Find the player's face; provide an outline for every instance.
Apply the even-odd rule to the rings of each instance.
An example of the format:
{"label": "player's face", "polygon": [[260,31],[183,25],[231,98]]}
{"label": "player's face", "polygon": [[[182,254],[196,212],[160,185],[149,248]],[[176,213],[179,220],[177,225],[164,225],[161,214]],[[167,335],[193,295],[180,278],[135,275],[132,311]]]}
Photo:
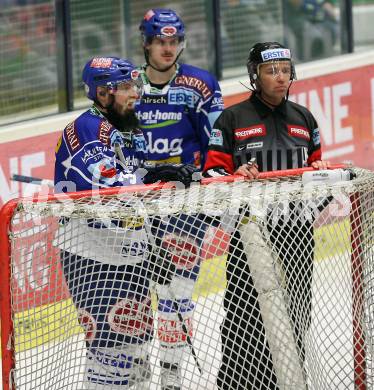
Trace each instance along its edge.
{"label": "player's face", "polygon": [[116,88],[102,87],[97,87],[97,97],[100,103],[104,107],[108,107],[113,105],[113,109],[119,114],[123,114],[129,111],[134,110],[136,100],[140,98],[141,92],[138,84],[130,81],[118,84]]}
{"label": "player's face", "polygon": [[177,37],[164,37],[162,38],[154,37],[151,44],[147,44],[146,48],[149,54],[149,60],[152,65],[159,69],[166,69],[175,62],[177,56],[181,49],[182,44]]}
{"label": "player's face", "polygon": [[139,89],[138,85],[133,82],[127,82],[123,83],[117,84],[117,88],[113,92],[114,98],[115,96],[113,108],[120,114],[124,114],[128,111],[134,110],[136,100],[139,99],[141,93]]}
{"label": "player's face", "polygon": [[257,81],[260,88],[260,93],[263,98],[267,101],[275,105],[280,104],[282,100],[286,95],[290,84],[291,72],[291,65],[290,61],[280,61],[278,62],[268,63],[260,65],[258,71],[259,76]]}

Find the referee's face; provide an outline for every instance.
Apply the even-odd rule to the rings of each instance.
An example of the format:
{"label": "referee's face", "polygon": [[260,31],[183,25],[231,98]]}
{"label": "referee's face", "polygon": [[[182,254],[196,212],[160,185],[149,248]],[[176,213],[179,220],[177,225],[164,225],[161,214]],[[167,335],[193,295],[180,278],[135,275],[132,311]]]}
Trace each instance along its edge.
{"label": "referee's face", "polygon": [[260,93],[263,98],[273,104],[276,105],[280,104],[283,99],[286,95],[290,84],[291,72],[291,65],[290,61],[280,61],[276,62],[265,63],[260,65],[258,71],[258,79],[257,81],[260,88]]}

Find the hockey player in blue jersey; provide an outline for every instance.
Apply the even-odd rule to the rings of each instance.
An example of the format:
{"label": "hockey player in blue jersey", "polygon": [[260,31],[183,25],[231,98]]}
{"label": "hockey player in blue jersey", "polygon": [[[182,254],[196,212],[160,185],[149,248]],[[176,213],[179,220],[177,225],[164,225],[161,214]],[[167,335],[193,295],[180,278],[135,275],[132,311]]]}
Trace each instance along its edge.
{"label": "hockey player in blue jersey", "polygon": [[[136,106],[137,116],[146,139],[148,158],[156,164],[165,163],[177,163],[192,164],[200,170],[204,164],[205,158],[212,126],[223,109],[223,102],[220,87],[215,77],[206,71],[190,65],[178,63],[178,60],[185,46],[185,30],[183,22],[176,12],[170,9],[149,9],[140,24],[144,54],[146,62],[141,69],[144,86],[143,96]],[[172,218],[157,223],[157,233],[161,247],[167,247],[176,264],[174,277],[165,285],[158,285],[159,306],[158,311],[158,335],[161,347],[160,361],[162,389],[181,390],[181,367],[187,346],[185,341],[186,336],[175,316],[177,311],[182,312],[190,336],[192,336],[192,318],[195,306],[192,300],[192,291],[198,276],[200,265],[200,257],[205,225],[199,216],[182,216],[177,220]],[[181,258],[188,256],[187,266],[181,266]]]}
{"label": "hockey player in blue jersey", "polygon": [[[55,245],[60,249],[62,266],[68,287],[78,311],[80,323],[86,330],[86,360],[84,388],[91,390],[127,389],[149,380],[151,375],[149,360],[149,343],[153,335],[153,319],[149,289],[149,241],[150,233],[143,218],[129,217],[130,221],[99,219],[89,220],[82,218],[61,219],[61,225],[56,236]],[[93,105],[65,128],[56,146],[55,179],[55,192],[67,192],[135,184],[145,179],[149,182],[155,181],[180,180],[187,185],[193,171],[181,165],[149,170],[146,176],[138,174],[146,156],[145,141],[134,112],[135,101],[139,98],[142,84],[138,77],[139,73],[130,62],[116,57],[96,57],[87,62],[83,70],[83,76],[87,97],[93,101]]]}
{"label": "hockey player in blue jersey", "polygon": [[185,46],[185,29],[182,20],[172,9],[151,9],[145,15],[140,25],[146,63],[142,67],[145,84],[142,99],[136,107],[136,112],[146,139],[148,147],[148,155],[150,160],[177,163],[192,163],[200,169],[204,164],[207,149],[212,126],[223,109],[223,102],[220,87],[215,77],[205,70],[189,65],[177,62]]}
{"label": "hockey player in blue jersey", "polygon": [[139,98],[142,83],[138,77],[139,73],[130,62],[114,57],[97,57],[89,61],[84,68],[83,75],[87,97],[95,102],[91,107],[66,127],[61,136],[57,146],[55,170],[55,184],[59,192],[66,192],[109,187],[128,184],[134,184],[138,181],[135,175],[136,169],[143,164],[145,156],[145,140],[134,113],[134,103]]}

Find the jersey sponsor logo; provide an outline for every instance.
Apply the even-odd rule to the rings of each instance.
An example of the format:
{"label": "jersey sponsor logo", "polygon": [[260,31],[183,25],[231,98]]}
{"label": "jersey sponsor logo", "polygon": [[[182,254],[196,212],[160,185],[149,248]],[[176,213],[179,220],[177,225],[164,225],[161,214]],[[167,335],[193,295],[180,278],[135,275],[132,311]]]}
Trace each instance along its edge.
{"label": "jersey sponsor logo", "polygon": [[248,143],[246,146],[247,151],[249,149],[263,148],[261,147],[263,147],[263,143],[262,141],[260,142]]}
{"label": "jersey sponsor logo", "polygon": [[211,106],[218,106],[223,107],[224,105],[223,97],[221,96],[217,97],[214,97],[212,100]]}
{"label": "jersey sponsor logo", "polygon": [[67,141],[68,145],[72,151],[74,151],[80,147],[80,143],[76,132],[75,126],[75,122],[70,122],[72,123],[68,124],[65,130],[66,135],[67,137]]}
{"label": "jersey sponsor logo", "polygon": [[180,112],[163,112],[158,109],[156,110],[151,110],[143,112],[137,112],[137,116],[139,120],[140,121],[144,121],[146,125],[147,124],[152,124],[157,123],[161,121],[169,121],[178,122],[182,120],[182,113]]}
{"label": "jersey sponsor logo", "polygon": [[85,334],[85,338],[88,342],[94,339],[96,334],[97,328],[96,322],[93,316],[87,311],[81,308],[82,309],[78,309],[78,318],[79,324],[83,327]]}
{"label": "jersey sponsor logo", "polygon": [[127,243],[126,242],[122,244],[122,249],[121,251],[123,256],[128,257],[126,256],[137,257],[142,257],[144,254],[147,248],[147,243],[144,241],[129,241],[131,242]]}
{"label": "jersey sponsor logo", "polygon": [[146,133],[148,140],[147,144],[148,146],[148,152],[158,154],[168,153],[171,156],[176,156],[182,154],[183,150],[182,146],[183,138],[176,138],[172,139],[164,138],[157,138],[153,141],[152,132],[148,132]]}
{"label": "jersey sponsor logo", "polygon": [[140,302],[134,297],[130,296],[119,301],[108,311],[107,319],[110,327],[115,332],[129,336],[140,336],[153,330],[153,316],[151,308],[151,301],[148,297]]}
{"label": "jersey sponsor logo", "polygon": [[184,319],[183,323],[178,319],[160,318],[158,319],[159,323],[158,330],[158,338],[161,343],[173,344],[180,343],[185,343],[187,340],[187,335],[183,327],[186,326],[189,337],[193,337],[193,327],[192,318],[188,317]]}
{"label": "jersey sponsor logo", "polygon": [[288,134],[293,137],[304,138],[302,139],[310,140],[310,135],[309,131],[305,127],[292,125],[287,125],[288,130]]}
{"label": "jersey sponsor logo", "polygon": [[190,107],[194,108],[199,99],[199,97],[195,92],[180,88],[177,89],[173,88],[175,89],[170,89],[168,95],[168,102],[169,104],[180,105],[186,105]]}
{"label": "jersey sponsor logo", "polygon": [[91,68],[109,68],[112,64],[112,58],[102,57],[95,57],[97,58],[93,58],[90,65]]}
{"label": "jersey sponsor logo", "polygon": [[162,36],[163,35],[169,37],[176,35],[177,31],[176,27],[171,25],[166,26],[162,27],[160,31]]}
{"label": "jersey sponsor logo", "polygon": [[[117,350],[115,350],[104,352],[96,349],[94,353],[95,357],[95,361],[99,362],[100,364],[105,366],[114,367],[118,370],[119,369],[128,369],[132,367],[132,357],[122,353],[116,352],[118,353],[112,353]],[[101,382],[98,383],[102,383],[103,379],[99,374],[89,369],[88,374],[92,382],[93,377],[95,382],[97,376]],[[108,377],[104,379],[104,383],[108,386],[113,383],[112,377]],[[125,388],[127,387],[128,379],[124,383]],[[121,375],[118,372],[114,373],[119,376]],[[116,384],[118,383],[116,380]]]}
{"label": "jersey sponsor logo", "polygon": [[[122,162],[122,164],[124,163],[125,167],[129,168],[132,167],[137,167],[139,166],[141,161],[136,157],[133,155],[131,156],[126,156],[124,162]],[[128,173],[133,172],[133,169],[128,169],[127,171]]]}
{"label": "jersey sponsor logo", "polygon": [[167,102],[167,100],[165,96],[144,96],[141,100],[142,103],[147,104],[166,104]]}
{"label": "jersey sponsor logo", "polygon": [[192,87],[197,89],[202,95],[204,99],[206,99],[212,95],[212,92],[206,84],[205,82],[195,77],[187,76],[183,75],[181,76],[177,76],[175,79],[175,84],[178,85],[184,85]]}
{"label": "jersey sponsor logo", "polygon": [[269,61],[276,59],[280,59],[289,60],[291,59],[291,54],[289,49],[281,48],[277,48],[275,49],[269,49],[261,52],[261,55],[264,62]]}
{"label": "jersey sponsor logo", "polygon": [[246,128],[242,128],[236,129],[234,131],[234,135],[235,139],[240,141],[243,140],[254,137],[265,136],[266,134],[266,129],[265,125],[261,124],[262,125],[257,125]]}
{"label": "jersey sponsor logo", "polygon": [[222,146],[223,144],[223,135],[221,130],[219,129],[215,129],[213,128],[211,132],[210,138],[209,141],[209,145],[215,145]]}
{"label": "jersey sponsor logo", "polygon": [[99,140],[105,145],[109,145],[110,143],[110,139],[109,134],[111,130],[114,127],[107,121],[105,120],[101,122],[99,128]]}
{"label": "jersey sponsor logo", "polygon": [[192,238],[185,234],[181,235],[171,233],[165,235],[162,242],[162,247],[169,253],[171,257],[171,261],[173,262],[177,269],[185,269],[189,270],[193,268],[197,263],[199,259],[199,249],[195,242]]}

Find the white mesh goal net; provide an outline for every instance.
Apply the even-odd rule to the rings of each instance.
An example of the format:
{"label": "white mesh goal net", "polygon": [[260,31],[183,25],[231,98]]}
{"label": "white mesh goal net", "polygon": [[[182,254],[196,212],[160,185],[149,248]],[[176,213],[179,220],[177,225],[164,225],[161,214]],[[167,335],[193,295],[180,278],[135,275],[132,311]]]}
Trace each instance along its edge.
{"label": "white mesh goal net", "polygon": [[268,180],[196,183],[186,190],[170,184],[162,186],[138,186],[87,193],[50,196],[41,195],[8,203],[3,209],[0,220],[3,389],[161,389],[165,390],[210,389],[316,389],[374,389],[373,349],[374,337],[374,172],[353,168],[357,178],[332,184],[304,184],[299,176],[276,177]]}

